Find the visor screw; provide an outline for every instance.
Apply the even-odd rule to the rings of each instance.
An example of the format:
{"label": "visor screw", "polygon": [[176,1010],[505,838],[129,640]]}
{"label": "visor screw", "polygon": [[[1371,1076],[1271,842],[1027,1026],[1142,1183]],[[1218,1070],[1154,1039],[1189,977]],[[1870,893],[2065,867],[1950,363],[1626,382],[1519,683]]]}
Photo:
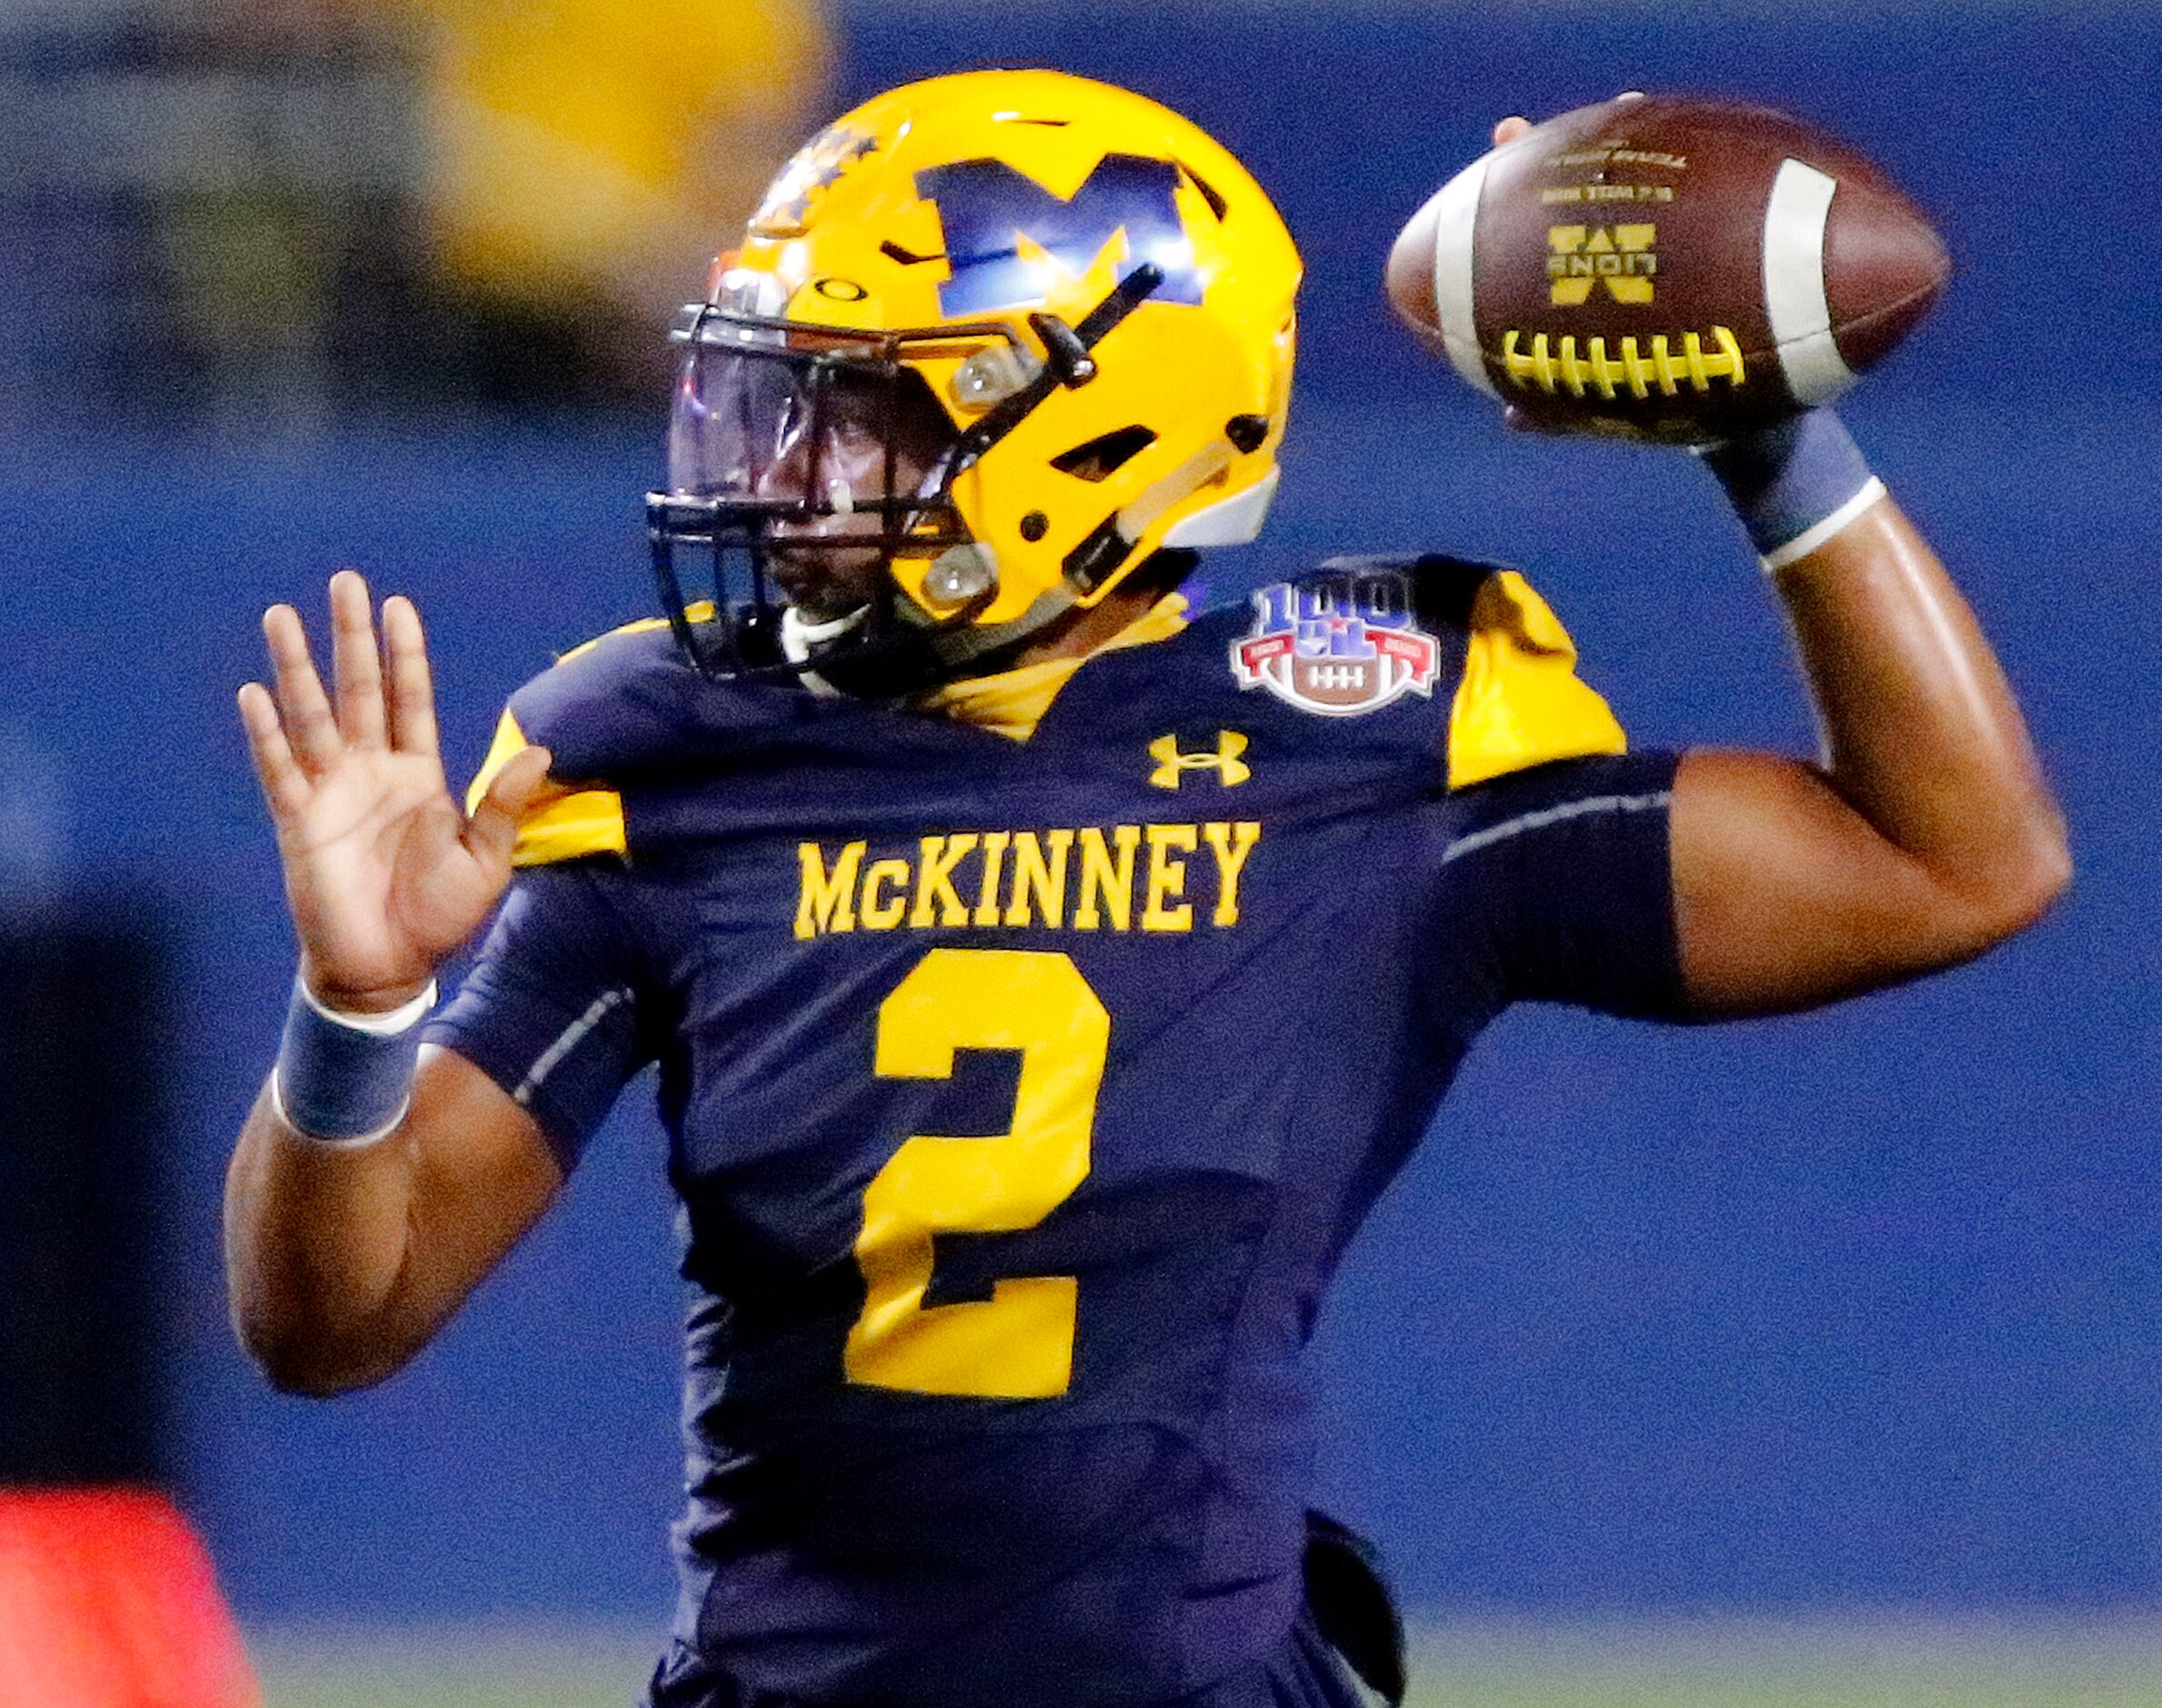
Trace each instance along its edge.
{"label": "visor screw", "polygon": [[1077,388],[1095,378],[1098,369],[1088,346],[1073,327],[1058,316],[1048,313],[1031,313],[1029,322],[1044,346],[1046,365],[1056,374],[1061,383],[1070,388]]}
{"label": "visor screw", "polygon": [[1041,541],[1049,530],[1048,519],[1042,512],[1033,510],[1021,517],[1019,525],[1019,532],[1025,542],[1035,543]]}
{"label": "visor screw", "polygon": [[996,573],[990,561],[972,543],[954,547],[942,553],[926,574],[923,589],[937,603],[954,606],[981,596],[996,586]]}

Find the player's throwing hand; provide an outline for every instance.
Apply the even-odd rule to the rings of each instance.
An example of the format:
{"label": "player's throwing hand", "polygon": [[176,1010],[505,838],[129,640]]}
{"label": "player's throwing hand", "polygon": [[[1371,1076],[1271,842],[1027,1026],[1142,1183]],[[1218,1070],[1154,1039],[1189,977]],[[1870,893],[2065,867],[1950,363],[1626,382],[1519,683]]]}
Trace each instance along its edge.
{"label": "player's throwing hand", "polygon": [[475,931],[507,885],[518,817],[544,788],[549,755],[541,748],[524,750],[503,769],[468,819],[451,798],[441,765],[426,644],[418,615],[411,601],[397,596],[384,602],[380,651],[366,582],[349,569],[330,579],[334,695],[326,695],[299,614],[285,604],[269,608],[263,625],[277,688],[252,682],[239,689],[238,707],[276,830],[307,988],[327,1006],[357,1013],[394,1010],[426,989],[440,963]]}

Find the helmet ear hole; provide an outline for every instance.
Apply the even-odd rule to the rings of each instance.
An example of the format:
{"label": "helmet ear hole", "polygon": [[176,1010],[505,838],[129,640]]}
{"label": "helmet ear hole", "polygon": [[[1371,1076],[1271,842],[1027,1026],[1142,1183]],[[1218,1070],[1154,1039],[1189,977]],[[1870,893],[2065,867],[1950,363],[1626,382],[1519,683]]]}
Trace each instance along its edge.
{"label": "helmet ear hole", "polygon": [[1101,482],[1158,438],[1154,429],[1137,424],[1113,430],[1074,447],[1052,458],[1051,466],[1059,471],[1089,482]]}

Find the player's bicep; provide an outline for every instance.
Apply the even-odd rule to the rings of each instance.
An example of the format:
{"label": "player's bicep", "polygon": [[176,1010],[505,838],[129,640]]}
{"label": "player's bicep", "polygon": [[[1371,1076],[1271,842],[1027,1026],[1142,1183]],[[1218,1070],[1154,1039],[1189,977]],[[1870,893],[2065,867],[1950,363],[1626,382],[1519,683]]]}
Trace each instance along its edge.
{"label": "player's bicep", "polygon": [[1977,954],[1994,940],[1979,913],[1881,834],[1813,766],[1768,754],[1699,749],[1686,755],[1676,777],[1672,811],[1674,903],[1684,990],[1690,1008],[1707,1017],[1797,1010],[1909,978]]}

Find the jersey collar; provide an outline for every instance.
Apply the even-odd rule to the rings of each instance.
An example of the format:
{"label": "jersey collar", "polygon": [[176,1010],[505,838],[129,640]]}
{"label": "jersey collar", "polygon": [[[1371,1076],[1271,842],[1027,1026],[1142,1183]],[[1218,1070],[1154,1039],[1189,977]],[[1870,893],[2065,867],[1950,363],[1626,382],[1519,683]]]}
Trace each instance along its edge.
{"label": "jersey collar", "polygon": [[916,709],[939,713],[1018,741],[1028,741],[1057,695],[1075,672],[1091,659],[1113,650],[1157,642],[1176,635],[1187,626],[1188,603],[1182,594],[1166,595],[1139,618],[1089,653],[1075,658],[1057,658],[989,676],[959,680],[935,688],[913,701]]}

